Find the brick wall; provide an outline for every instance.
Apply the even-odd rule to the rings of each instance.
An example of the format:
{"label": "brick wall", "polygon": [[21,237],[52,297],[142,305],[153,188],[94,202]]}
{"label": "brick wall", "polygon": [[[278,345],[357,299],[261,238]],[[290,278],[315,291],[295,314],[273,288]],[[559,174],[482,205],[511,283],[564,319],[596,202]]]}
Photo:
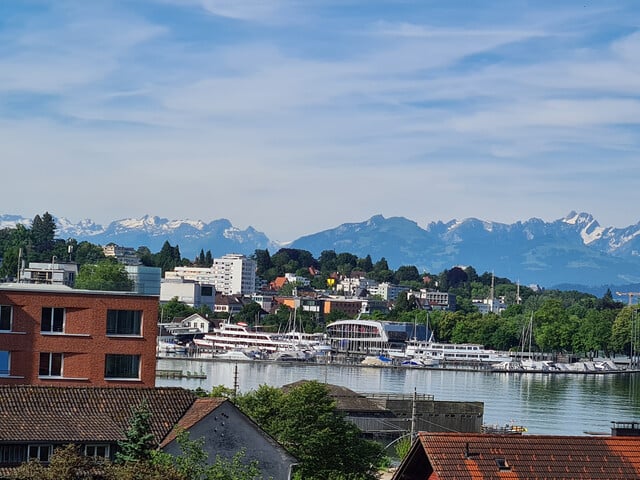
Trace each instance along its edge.
{"label": "brick wall", "polygon": [[[0,305],[13,305],[12,329],[10,333],[0,333],[0,350],[11,352],[11,378],[0,377],[0,384],[127,386],[155,386],[155,379],[158,297],[123,294],[112,292],[64,291],[39,291],[24,289],[9,290],[2,288],[0,292]],[[140,336],[108,336],[106,332],[107,313],[109,309],[120,310],[142,310],[142,330]],[[105,358],[107,354],[140,355],[140,376],[138,380],[105,380]],[[63,377],[59,379],[39,377],[40,352],[55,352],[64,354]],[[42,311],[44,307],[65,308],[65,320],[64,333],[41,333]]]}

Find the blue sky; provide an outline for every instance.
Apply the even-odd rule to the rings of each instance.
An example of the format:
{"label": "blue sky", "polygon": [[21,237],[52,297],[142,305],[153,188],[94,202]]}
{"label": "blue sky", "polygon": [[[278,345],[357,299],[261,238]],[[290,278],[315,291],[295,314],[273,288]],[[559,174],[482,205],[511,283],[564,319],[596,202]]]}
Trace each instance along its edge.
{"label": "blue sky", "polygon": [[640,188],[640,4],[636,1],[512,1],[188,0],[56,1],[4,0],[0,2],[0,150],[4,175],[1,213],[30,216],[47,211],[75,222],[88,217],[99,223],[148,214],[174,219],[229,219],[237,227],[253,226],[275,240],[286,241],[347,222],[363,221],[375,214],[410,217],[424,227],[429,221],[473,217],[507,223],[535,217],[553,221],[573,210],[591,212],[603,226],[625,226],[639,222]]}

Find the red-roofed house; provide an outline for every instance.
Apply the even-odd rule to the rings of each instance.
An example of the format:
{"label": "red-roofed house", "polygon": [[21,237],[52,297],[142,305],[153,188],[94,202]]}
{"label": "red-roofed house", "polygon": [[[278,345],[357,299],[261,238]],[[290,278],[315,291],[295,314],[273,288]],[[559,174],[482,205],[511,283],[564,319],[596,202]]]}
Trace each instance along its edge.
{"label": "red-roofed house", "polygon": [[292,466],[298,462],[289,453],[231,402],[224,398],[199,398],[191,391],[179,388],[59,387],[18,385],[14,386],[0,386],[0,478],[6,477],[14,467],[34,456],[46,462],[56,447],[72,443],[80,446],[86,454],[114,458],[119,440],[123,440],[133,410],[145,402],[151,413],[151,429],[160,450],[176,455],[181,452],[176,439],[176,427],[188,430],[191,439],[204,438],[204,448],[211,463],[218,456],[229,458],[244,448],[247,461],[256,460],[264,478],[290,479]]}
{"label": "red-roofed house", "polygon": [[407,455],[394,475],[393,480],[551,480],[628,480],[640,478],[640,436],[564,436],[433,433],[421,432]]}

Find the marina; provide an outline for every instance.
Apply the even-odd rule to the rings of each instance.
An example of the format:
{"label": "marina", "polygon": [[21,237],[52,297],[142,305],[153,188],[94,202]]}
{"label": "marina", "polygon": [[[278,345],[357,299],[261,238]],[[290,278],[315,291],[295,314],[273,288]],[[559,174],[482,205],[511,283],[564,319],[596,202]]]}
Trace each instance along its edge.
{"label": "marina", "polygon": [[157,386],[180,386],[192,389],[199,387],[208,390],[220,384],[244,393],[266,384],[277,387],[305,379],[343,386],[360,393],[380,393],[411,394],[415,390],[418,394],[433,395],[437,400],[484,402],[484,423],[501,425],[507,423],[526,426],[529,434],[585,435],[585,431],[609,431],[611,421],[632,421],[640,418],[640,374],[627,372],[614,375],[583,375],[534,373],[492,372],[483,370],[364,367],[357,365],[342,365],[301,362],[237,362],[194,358],[175,357],[158,359],[158,369],[179,369],[206,373],[205,379],[187,378],[177,379],[157,378]]}

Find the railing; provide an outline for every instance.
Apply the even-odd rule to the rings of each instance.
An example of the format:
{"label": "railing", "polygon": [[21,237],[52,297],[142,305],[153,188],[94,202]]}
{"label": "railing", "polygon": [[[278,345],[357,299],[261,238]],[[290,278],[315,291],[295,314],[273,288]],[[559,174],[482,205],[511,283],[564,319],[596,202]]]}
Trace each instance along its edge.
{"label": "railing", "polygon": [[406,394],[384,393],[362,393],[362,395],[368,398],[374,398],[392,400],[413,400],[414,398],[418,401],[434,401],[434,395],[428,394],[414,394]]}

